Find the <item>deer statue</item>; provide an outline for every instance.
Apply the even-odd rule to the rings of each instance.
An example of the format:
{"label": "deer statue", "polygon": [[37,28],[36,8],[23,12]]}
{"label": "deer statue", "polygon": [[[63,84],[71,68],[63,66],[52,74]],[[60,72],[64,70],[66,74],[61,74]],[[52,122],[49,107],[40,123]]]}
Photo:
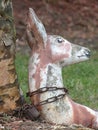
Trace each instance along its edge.
{"label": "deer statue", "polygon": [[[28,43],[32,51],[29,63],[29,91],[28,95],[30,96],[31,101],[41,113],[42,117],[51,123],[56,124],[64,124],[68,125],[75,124],[80,124],[84,126],[94,128],[98,128],[98,112],[95,111],[83,105],[81,105],[75,102],[71,99],[67,93],[67,89],[65,88],[64,88],[62,76],[62,67],[75,63],[77,63],[83,61],[88,60],[90,56],[90,50],[84,47],[77,45],[75,45],[71,43],[62,37],[57,35],[47,35],[44,26],[37,16],[32,8],[30,8],[29,11],[28,19],[27,24],[27,35]],[[33,37],[35,37],[35,42],[33,42]]]}

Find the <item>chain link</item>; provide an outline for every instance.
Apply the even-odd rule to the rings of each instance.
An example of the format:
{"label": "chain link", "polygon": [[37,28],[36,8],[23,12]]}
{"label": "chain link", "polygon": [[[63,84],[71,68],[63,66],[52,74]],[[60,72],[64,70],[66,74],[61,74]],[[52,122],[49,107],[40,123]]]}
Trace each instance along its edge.
{"label": "chain link", "polygon": [[35,106],[45,105],[46,104],[54,102],[64,97],[66,94],[60,94],[60,95],[52,97],[40,102],[36,105]]}
{"label": "chain link", "polygon": [[44,87],[42,88],[35,90],[37,91],[29,92],[27,93],[27,97],[30,96],[30,97],[35,95],[38,94],[43,93],[49,91],[64,90],[65,93],[68,93],[68,90],[66,88],[54,87]]}
{"label": "chain link", "polygon": [[45,92],[50,91],[63,90],[64,92],[65,93],[55,96],[54,96],[43,101],[42,101],[35,105],[36,106],[44,105],[49,103],[56,102],[54,101],[58,100],[62,98],[67,94],[68,94],[68,90],[66,88],[54,87],[45,87],[41,88],[37,90],[32,92],[29,92],[28,91],[27,96],[31,96],[29,97],[36,95],[36,94],[40,94]]}

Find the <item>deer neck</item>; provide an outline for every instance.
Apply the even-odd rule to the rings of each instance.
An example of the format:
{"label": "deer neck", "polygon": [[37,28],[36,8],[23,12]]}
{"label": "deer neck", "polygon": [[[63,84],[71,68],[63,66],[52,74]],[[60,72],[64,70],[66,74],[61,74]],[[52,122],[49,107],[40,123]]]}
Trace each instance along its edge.
{"label": "deer neck", "polygon": [[30,59],[29,66],[29,86],[30,92],[31,92],[43,87],[55,87],[53,86],[59,87],[63,87],[62,73],[62,69],[59,64],[54,64],[49,61],[50,60],[45,59],[45,58],[44,56],[42,60],[41,57],[38,53],[36,53],[32,55]]}
{"label": "deer neck", "polygon": [[[49,87],[63,87],[62,73],[61,68],[59,65],[60,64],[53,64],[51,63],[47,65],[46,68],[47,68],[46,71],[47,74],[46,79],[46,86]],[[43,80],[44,82],[44,79]],[[44,85],[44,87],[45,87],[45,86]]]}

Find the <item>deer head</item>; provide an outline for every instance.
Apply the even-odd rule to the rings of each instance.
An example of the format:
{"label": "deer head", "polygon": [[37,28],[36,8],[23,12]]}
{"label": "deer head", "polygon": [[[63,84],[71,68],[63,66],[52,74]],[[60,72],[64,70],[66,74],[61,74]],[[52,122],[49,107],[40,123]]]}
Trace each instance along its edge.
{"label": "deer head", "polygon": [[[89,59],[90,55],[90,50],[84,47],[77,45],[71,43],[62,37],[57,35],[47,35],[46,31],[43,24],[41,22],[36,15],[33,9],[30,8],[29,11],[29,17],[27,30],[28,42],[33,52],[37,52],[41,53],[43,50],[44,54],[44,58],[50,60],[48,61],[54,63],[58,63],[62,66],[63,66],[79,62],[84,61]],[[32,41],[34,41],[32,35],[33,33],[36,40],[37,41],[33,43]]]}

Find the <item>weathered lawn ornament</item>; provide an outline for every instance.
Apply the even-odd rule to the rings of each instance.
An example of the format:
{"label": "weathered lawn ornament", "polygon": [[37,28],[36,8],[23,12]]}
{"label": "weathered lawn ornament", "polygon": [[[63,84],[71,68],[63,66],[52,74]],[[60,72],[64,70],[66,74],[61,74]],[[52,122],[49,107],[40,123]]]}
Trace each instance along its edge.
{"label": "weathered lawn ornament", "polygon": [[[88,60],[90,56],[90,52],[87,48],[72,44],[61,36],[53,35],[47,35],[47,34],[43,25],[34,12],[30,7],[29,12],[29,14],[27,30],[28,41],[30,46],[32,50],[32,52],[29,64],[29,89],[30,93],[27,94],[31,97],[31,102],[36,106],[41,113],[42,116],[48,121],[52,123],[61,124],[68,124],[66,125],[75,124],[81,124],[87,127],[96,128],[98,128],[98,113],[95,111],[83,105],[78,104],[73,101],[72,100],[66,93],[66,89],[64,89],[63,81],[62,76],[62,67],[71,64],[83,61]],[[36,43],[32,43],[32,38],[33,40],[32,31],[36,40]]]}

